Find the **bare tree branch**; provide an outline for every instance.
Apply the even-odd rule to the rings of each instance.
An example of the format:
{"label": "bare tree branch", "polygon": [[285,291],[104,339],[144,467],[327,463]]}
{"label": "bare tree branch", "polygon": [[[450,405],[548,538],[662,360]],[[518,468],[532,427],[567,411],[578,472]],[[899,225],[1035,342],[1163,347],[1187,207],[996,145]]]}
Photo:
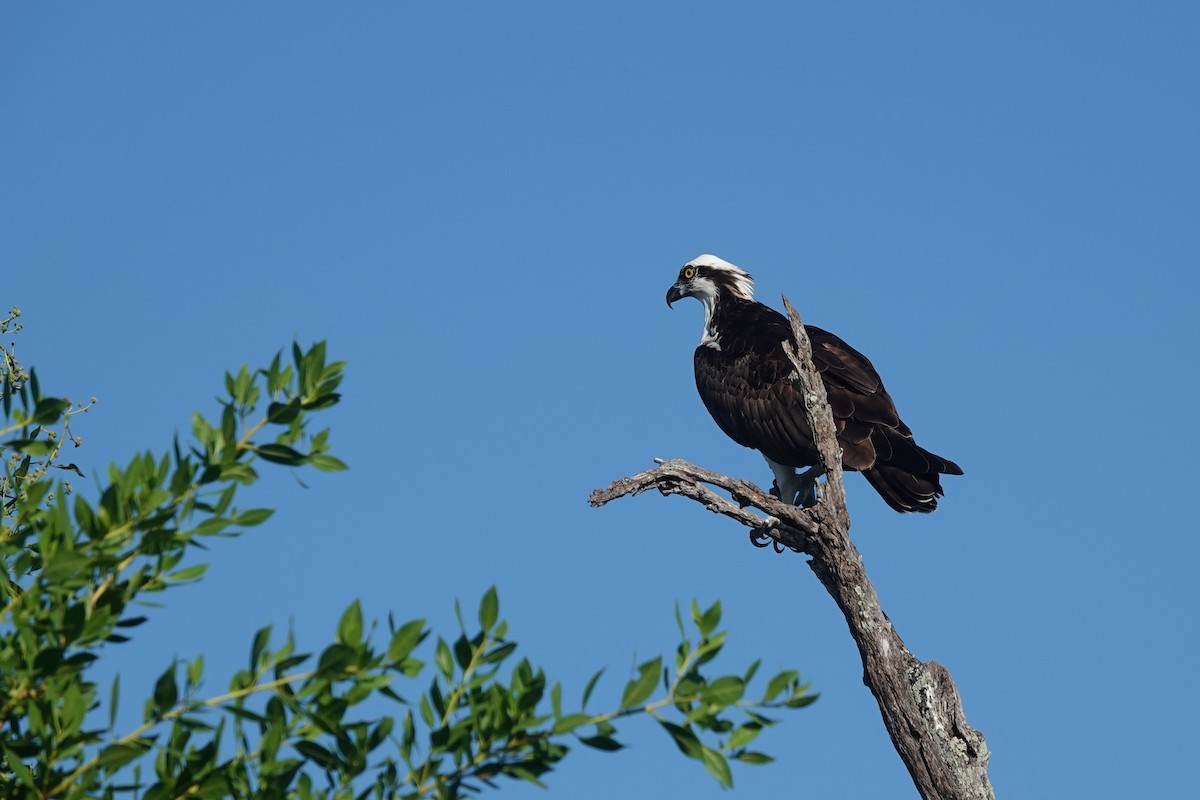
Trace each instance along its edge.
{"label": "bare tree branch", "polygon": [[[811,556],[808,564],[841,609],[860,652],[864,668],[864,681],[878,702],[884,723],[921,796],[927,800],[993,800],[994,794],[986,773],[990,754],[983,735],[967,724],[958,692],[948,672],[934,661],[922,662],[907,649],[884,612],[858,552],[848,534],[850,519],[846,510],[840,450],[824,386],[811,361],[811,346],[799,316],[786,297],[782,298],[791,321],[796,347],[787,346],[806,400],[806,411],[827,475],[818,505],[805,510],[783,503],[752,484],[703,469],[677,459],[660,461],[658,467],[614,482],[609,488],[592,492],[590,502],[594,506],[653,488],[665,495],[682,494],[749,527],[754,542],[772,541]],[[708,488],[712,485],[728,491],[733,501]],[[749,506],[764,512],[765,517],[747,510]]]}

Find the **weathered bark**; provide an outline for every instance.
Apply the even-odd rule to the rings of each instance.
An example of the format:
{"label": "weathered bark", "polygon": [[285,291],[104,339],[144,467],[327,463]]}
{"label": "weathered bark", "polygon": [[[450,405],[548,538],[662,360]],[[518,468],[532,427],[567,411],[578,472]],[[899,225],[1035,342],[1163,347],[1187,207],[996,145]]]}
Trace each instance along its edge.
{"label": "weathered bark", "polygon": [[[707,471],[680,460],[660,461],[656,468],[616,481],[606,489],[593,491],[589,502],[594,506],[654,488],[665,494],[682,494],[749,527],[755,544],[773,542],[811,556],[808,564],[841,609],[860,652],[864,668],[864,682],[875,696],[891,739],[922,797],[928,800],[990,800],[995,797],[986,772],[989,754],[983,735],[967,724],[958,692],[947,670],[933,662],[922,662],[907,649],[884,612],[857,550],[850,538],[839,449],[824,386],[811,362],[811,346],[796,311],[783,297],[798,348],[789,351],[807,402],[806,412],[828,475],[818,505],[805,510],[783,503],[748,482]],[[733,502],[709,488],[706,484],[728,490]],[[755,507],[769,516],[762,517],[746,508]]]}

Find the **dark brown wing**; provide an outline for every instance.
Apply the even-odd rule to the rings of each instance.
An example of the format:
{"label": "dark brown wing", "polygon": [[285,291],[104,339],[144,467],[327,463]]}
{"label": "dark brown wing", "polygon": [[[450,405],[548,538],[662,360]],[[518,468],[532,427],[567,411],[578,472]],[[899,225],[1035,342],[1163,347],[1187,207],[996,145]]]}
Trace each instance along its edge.
{"label": "dark brown wing", "polygon": [[[777,330],[774,324],[729,324],[720,333],[719,349],[702,344],[695,352],[695,372],[697,387],[702,400],[719,427],[736,442],[759,451],[776,462],[803,468],[817,463],[818,457],[804,413],[802,396],[788,376],[793,370],[782,349],[782,341],[788,330]],[[760,323],[775,323],[771,318],[763,318]]]}
{"label": "dark brown wing", "polygon": [[934,454],[917,445],[908,426],[900,419],[894,403],[869,359],[834,335],[814,326],[805,326],[813,345],[814,363],[822,376],[839,428],[839,442],[843,447],[843,465],[860,470],[885,501],[897,511],[931,512],[937,507],[937,497],[942,495],[940,474],[963,474],[957,464]]}

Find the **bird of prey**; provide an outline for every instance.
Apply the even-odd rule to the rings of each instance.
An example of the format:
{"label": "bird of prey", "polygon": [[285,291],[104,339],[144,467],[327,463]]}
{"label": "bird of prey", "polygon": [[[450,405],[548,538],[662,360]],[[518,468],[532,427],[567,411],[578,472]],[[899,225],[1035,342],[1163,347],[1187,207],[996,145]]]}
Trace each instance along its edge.
{"label": "bird of prey", "polygon": [[[737,443],[759,451],[765,457],[775,477],[773,491],[786,501],[807,507],[816,502],[816,481],[824,471],[806,417],[802,393],[794,382],[795,371],[782,346],[792,338],[790,322],[778,312],[754,300],[752,278],[745,270],[707,253],[685,264],[665,297],[668,305],[687,296],[697,298],[704,307],[704,330],[694,355],[695,377],[701,399],[719,427]],[[806,325],[815,367],[823,379],[841,447],[843,469],[860,472],[890,507],[899,512],[933,512],[942,493],[940,475],[962,475],[960,466],[917,445],[870,360],[836,336],[813,325]],[[799,475],[795,468],[809,468]]]}

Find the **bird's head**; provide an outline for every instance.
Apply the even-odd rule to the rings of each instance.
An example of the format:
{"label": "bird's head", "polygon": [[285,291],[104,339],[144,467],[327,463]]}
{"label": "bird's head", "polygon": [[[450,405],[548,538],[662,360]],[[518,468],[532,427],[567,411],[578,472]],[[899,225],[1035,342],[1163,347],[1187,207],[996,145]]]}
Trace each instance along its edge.
{"label": "bird's head", "polygon": [[710,310],[721,295],[752,301],[754,282],[749,274],[735,265],[711,254],[703,254],[690,261],[682,267],[676,281],[667,292],[666,301],[669,307],[674,302],[685,297],[695,297],[705,305],[706,310]]}

